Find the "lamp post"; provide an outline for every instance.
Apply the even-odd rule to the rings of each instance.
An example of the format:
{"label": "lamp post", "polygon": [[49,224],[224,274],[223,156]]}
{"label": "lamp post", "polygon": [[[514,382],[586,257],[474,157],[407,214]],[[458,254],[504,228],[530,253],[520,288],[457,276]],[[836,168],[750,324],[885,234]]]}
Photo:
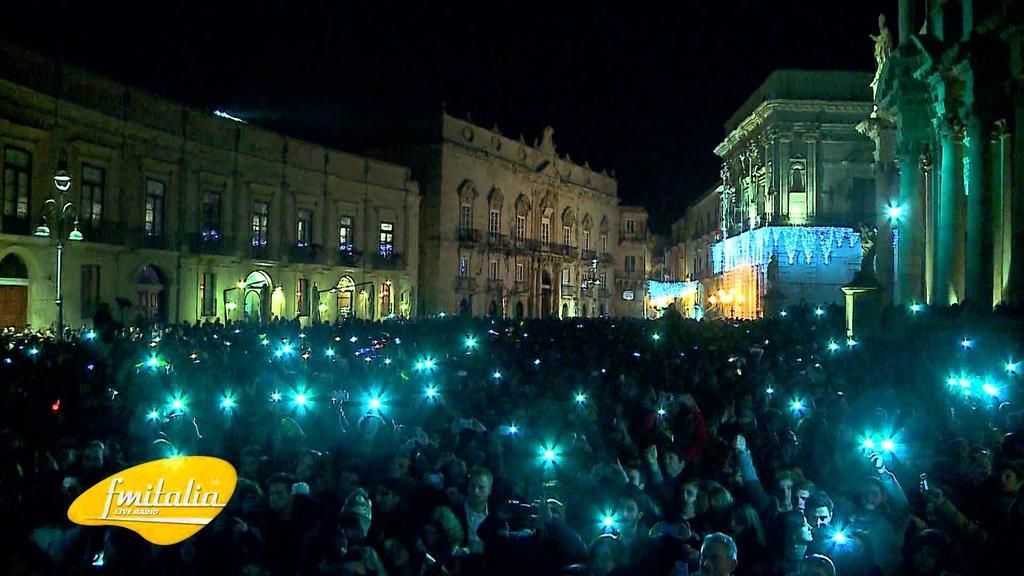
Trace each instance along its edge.
{"label": "lamp post", "polygon": [[[79,229],[78,217],[74,212],[73,204],[67,197],[72,184],[72,178],[66,169],[66,163],[62,158],[53,176],[53,182],[57,192],[57,197],[48,199],[43,204],[43,222],[35,231],[35,235],[41,237],[50,237],[55,234],[56,240],[56,265],[55,302],[57,310],[57,340],[63,340],[64,334],[62,288],[62,275],[65,228],[68,219],[73,219],[72,229],[66,238],[71,241],[81,241],[83,236]],[[50,214],[54,227],[53,232],[47,223],[47,214]]]}
{"label": "lamp post", "polygon": [[889,202],[885,209],[885,213],[890,225],[892,232],[891,244],[893,256],[893,300],[895,304],[901,304],[900,279],[899,252],[899,225],[903,218],[905,211],[903,206],[894,200]]}

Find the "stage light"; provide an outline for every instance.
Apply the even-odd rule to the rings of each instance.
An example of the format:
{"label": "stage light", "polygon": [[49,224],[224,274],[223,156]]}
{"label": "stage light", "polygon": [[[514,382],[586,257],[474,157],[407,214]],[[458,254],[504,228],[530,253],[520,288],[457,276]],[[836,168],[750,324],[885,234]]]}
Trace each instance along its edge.
{"label": "stage light", "polygon": [[368,406],[370,410],[379,410],[381,407],[381,401],[379,397],[372,397],[368,402]]}

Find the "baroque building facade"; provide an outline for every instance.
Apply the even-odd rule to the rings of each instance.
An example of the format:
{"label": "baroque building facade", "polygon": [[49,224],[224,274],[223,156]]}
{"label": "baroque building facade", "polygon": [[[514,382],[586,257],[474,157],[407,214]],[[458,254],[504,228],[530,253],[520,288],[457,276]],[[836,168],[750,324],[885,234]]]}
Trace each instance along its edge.
{"label": "baroque building facade", "polygon": [[115,318],[169,322],[272,317],[333,320],[347,315],[368,319],[416,315],[420,194],[408,168],[309,143],[175,103],[8,46],[0,50],[0,163],[3,216],[0,226],[0,325],[49,326],[55,324],[55,239],[34,235],[47,216],[44,203],[56,193],[50,176],[63,164],[74,180],[69,195],[81,241],[65,241],[63,268],[64,321],[69,327],[85,325],[103,303],[111,307]]}
{"label": "baroque building facade", "polygon": [[969,303],[983,310],[1002,303],[1020,303],[1024,286],[1024,260],[1019,252],[1024,244],[1024,205],[1020,192],[1024,174],[1024,9],[1019,2],[1000,0],[991,2],[899,0],[898,43],[881,19],[876,44],[875,110],[860,128],[874,140],[879,196],[886,198],[890,212],[879,221],[880,238],[886,239],[887,249],[879,251],[879,274],[892,302],[905,305],[925,302],[941,306]]}
{"label": "baroque building facade", "polygon": [[[561,317],[642,314],[642,307],[623,297],[643,300],[642,288],[630,295],[625,286],[640,285],[646,260],[635,244],[646,237],[646,215],[641,208],[620,208],[615,178],[557,154],[550,126],[535,145],[503,136],[497,128],[488,130],[445,113],[428,122],[417,144],[383,151],[386,158],[411,166],[424,194],[421,208],[420,309],[423,314],[464,314],[514,317]],[[632,266],[629,278],[623,277],[627,260]],[[632,232],[625,234],[625,222],[632,222]]]}
{"label": "baroque building facade", "polygon": [[[708,314],[754,319],[781,307],[804,303],[818,306],[842,300],[841,288],[859,270],[861,257],[860,228],[863,223],[875,223],[878,209],[872,166],[872,142],[856,130],[857,124],[871,112],[870,74],[838,71],[778,70],[770,76],[726,123],[727,136],[714,150],[722,159],[722,186],[713,196],[721,200],[719,238],[711,247],[710,276],[702,280]],[[703,243],[709,239],[709,226],[699,223],[684,223],[683,229],[702,230]],[[687,212],[699,218],[704,211]],[[691,256],[701,256],[699,245]]]}

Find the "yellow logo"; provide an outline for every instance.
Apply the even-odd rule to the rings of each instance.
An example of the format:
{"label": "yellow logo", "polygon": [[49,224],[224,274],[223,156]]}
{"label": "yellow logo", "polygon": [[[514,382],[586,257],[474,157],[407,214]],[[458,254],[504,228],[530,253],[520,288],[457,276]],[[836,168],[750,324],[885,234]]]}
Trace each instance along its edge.
{"label": "yellow logo", "polygon": [[231,464],[221,459],[202,456],[185,456],[158,460],[138,465],[111,476],[91,487],[74,501],[68,511],[68,519],[77,524],[91,526],[120,526],[136,532],[149,542],[160,545],[176,544],[195,534],[214,519],[222,511],[234,492],[237,481],[237,473]]}

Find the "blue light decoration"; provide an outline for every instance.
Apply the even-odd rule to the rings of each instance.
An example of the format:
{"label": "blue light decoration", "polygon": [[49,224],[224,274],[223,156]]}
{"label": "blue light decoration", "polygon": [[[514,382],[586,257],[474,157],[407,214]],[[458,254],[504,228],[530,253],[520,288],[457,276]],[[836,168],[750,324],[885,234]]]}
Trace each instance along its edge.
{"label": "blue light decoration", "polygon": [[819,306],[815,308],[814,312],[815,316],[820,318],[821,317],[825,315],[825,310]]}
{"label": "blue light decoration", "polygon": [[1015,362],[1011,361],[1007,361],[1004,365],[1004,370],[1009,374],[1016,375],[1020,373],[1021,366],[1021,362]]}
{"label": "blue light decoration", "polygon": [[839,344],[833,340],[829,342],[827,347],[830,352],[835,352],[839,350],[840,348]]}
{"label": "blue light decoration", "polygon": [[301,386],[295,389],[292,395],[290,404],[292,409],[298,413],[303,414],[313,406],[313,396],[310,390]]}
{"label": "blue light decoration", "polygon": [[924,311],[924,305],[915,301],[914,303],[910,304],[909,309],[911,313],[915,315],[923,311]]}
{"label": "blue light decoration", "polygon": [[270,394],[270,401],[274,403],[279,403],[282,399],[282,394],[278,391],[276,390]]}
{"label": "blue light decoration", "polygon": [[665,281],[649,280],[647,283],[647,293],[649,301],[656,307],[661,308],[665,308],[675,300],[695,296],[698,292],[700,285],[699,281]]}
{"label": "blue light decoration", "polygon": [[150,410],[146,415],[146,419],[151,422],[156,422],[159,418],[159,411],[155,408]]}
{"label": "blue light decoration", "polygon": [[801,415],[805,409],[805,405],[802,399],[798,398],[794,398],[790,403],[790,410],[797,416]]}
{"label": "blue light decoration", "polygon": [[881,447],[884,451],[888,453],[892,453],[896,451],[896,446],[894,440],[889,437],[881,442]]}
{"label": "blue light decoration", "polygon": [[508,435],[514,436],[519,434],[520,429],[519,428],[514,422],[507,427],[507,431]]}
{"label": "blue light decoration", "polygon": [[476,349],[478,345],[477,337],[471,335],[467,335],[464,340],[465,348],[470,351]]}
{"label": "blue light decoration", "polygon": [[819,262],[828,265],[834,250],[841,247],[845,244],[852,248],[860,249],[860,234],[850,228],[840,227],[774,226],[767,226],[748,231],[736,236],[729,237],[712,245],[712,266],[714,274],[720,274],[739,268],[767,266],[776,252],[785,255],[791,265],[795,263],[799,255],[805,263]]}
{"label": "blue light decoration", "polygon": [[837,546],[841,546],[846,545],[849,541],[849,537],[841,530],[837,530],[833,535],[831,539]]}
{"label": "blue light decoration", "polygon": [[607,510],[600,514],[598,524],[602,533],[609,533],[614,532],[617,528],[617,521],[616,516],[613,511]]}
{"label": "blue light decoration", "polygon": [[984,392],[989,395],[995,397],[999,396],[999,389],[994,385],[988,382],[985,382],[982,387]]}
{"label": "blue light decoration", "polygon": [[425,387],[424,393],[425,397],[429,400],[436,400],[440,393],[436,385],[431,384]]}
{"label": "blue light decoration", "polygon": [[234,394],[227,390],[221,397],[219,405],[221,410],[228,413],[232,412],[237,406]]}
{"label": "blue light decoration", "polygon": [[501,379],[502,375],[500,371],[499,370],[495,370],[492,375],[492,379],[493,378],[496,380]]}
{"label": "blue light decoration", "polygon": [[554,444],[542,444],[538,449],[538,461],[545,467],[551,467],[558,463],[561,453],[560,448]]}
{"label": "blue light decoration", "polygon": [[579,405],[586,403],[587,397],[585,393],[581,391],[575,393],[574,400]]}
{"label": "blue light decoration", "polygon": [[964,350],[968,350],[974,347],[974,341],[966,337],[964,337],[961,341],[961,346]]}
{"label": "blue light decoration", "polygon": [[187,409],[188,399],[185,395],[179,392],[170,397],[168,401],[168,407],[171,412],[183,412]]}
{"label": "blue light decoration", "polygon": [[84,333],[84,339],[88,340],[92,340],[96,338],[96,332],[93,330],[89,330]]}

